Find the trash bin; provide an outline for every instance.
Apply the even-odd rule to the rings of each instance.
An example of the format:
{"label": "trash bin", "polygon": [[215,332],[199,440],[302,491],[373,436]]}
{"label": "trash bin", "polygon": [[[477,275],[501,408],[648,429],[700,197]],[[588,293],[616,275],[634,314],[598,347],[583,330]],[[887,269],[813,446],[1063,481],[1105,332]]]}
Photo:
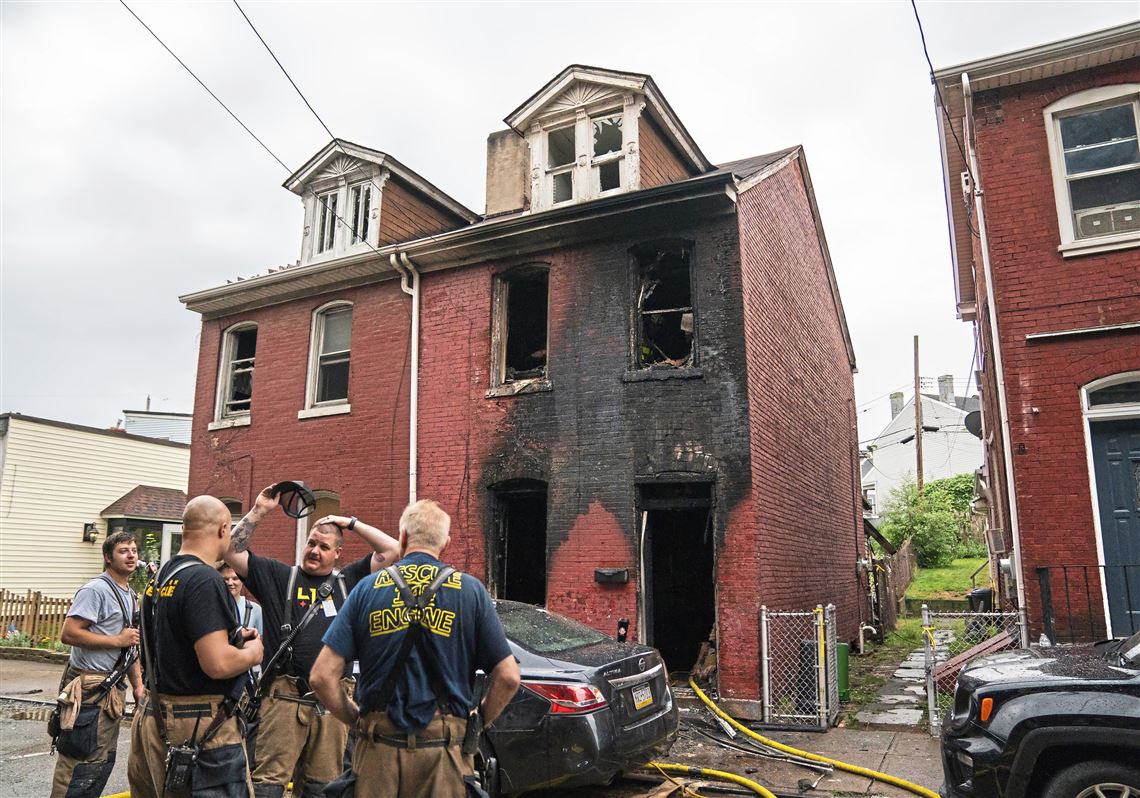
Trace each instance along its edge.
{"label": "trash bin", "polygon": [[967,593],[967,598],[969,602],[971,612],[992,612],[993,606],[993,590],[989,587],[979,587],[971,590]]}

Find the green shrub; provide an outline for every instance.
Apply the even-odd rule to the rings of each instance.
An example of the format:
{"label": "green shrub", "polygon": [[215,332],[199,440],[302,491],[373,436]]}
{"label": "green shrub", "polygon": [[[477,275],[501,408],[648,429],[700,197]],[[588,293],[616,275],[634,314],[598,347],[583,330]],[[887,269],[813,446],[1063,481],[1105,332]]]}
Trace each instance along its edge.
{"label": "green shrub", "polygon": [[947,567],[956,557],[971,556],[985,556],[985,544],[971,534],[969,504],[974,494],[974,482],[972,474],[964,474],[930,483],[919,496],[915,482],[909,480],[893,490],[887,500],[881,519],[881,532],[897,546],[907,539],[912,539],[919,567]]}
{"label": "green shrub", "polygon": [[911,536],[912,543],[918,565],[925,568],[938,568],[950,566],[957,555],[958,543],[958,527],[953,513],[943,509],[926,509],[920,516]]}

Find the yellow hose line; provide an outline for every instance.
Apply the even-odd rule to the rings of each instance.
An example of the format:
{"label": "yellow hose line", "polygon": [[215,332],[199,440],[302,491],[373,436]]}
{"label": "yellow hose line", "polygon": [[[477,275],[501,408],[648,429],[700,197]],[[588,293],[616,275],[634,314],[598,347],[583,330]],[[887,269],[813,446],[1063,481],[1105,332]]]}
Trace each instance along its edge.
{"label": "yellow hose line", "polygon": [[941,798],[936,792],[900,778],[866,768],[846,763],[792,747],[763,736],[746,727],[724,712],[690,679],[689,684],[703,703],[707,706],[719,717],[746,735],[778,750],[815,761],[832,765],[836,768],[881,782],[894,785],[925,798]]}
{"label": "yellow hose line", "polygon": [[103,796],[103,798],[130,798],[130,792],[119,792],[121,793],[110,794],[112,795]]}
{"label": "yellow hose line", "polygon": [[776,795],[758,783],[737,775],[722,771],[699,767],[655,762],[649,764],[664,773],[672,772],[676,774],[698,776],[731,782],[750,789],[762,798],[777,798]]}

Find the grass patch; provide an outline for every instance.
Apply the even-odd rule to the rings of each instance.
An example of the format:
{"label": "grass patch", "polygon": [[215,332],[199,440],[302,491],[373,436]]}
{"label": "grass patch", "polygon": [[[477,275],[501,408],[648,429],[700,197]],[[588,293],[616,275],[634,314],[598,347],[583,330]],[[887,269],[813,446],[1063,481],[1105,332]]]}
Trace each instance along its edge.
{"label": "grass patch", "polygon": [[[955,560],[951,566],[944,568],[918,568],[912,581],[905,594],[907,599],[963,599],[971,588],[970,575],[986,562],[986,558],[965,558]],[[978,575],[979,585],[985,584],[988,578],[984,571]]]}

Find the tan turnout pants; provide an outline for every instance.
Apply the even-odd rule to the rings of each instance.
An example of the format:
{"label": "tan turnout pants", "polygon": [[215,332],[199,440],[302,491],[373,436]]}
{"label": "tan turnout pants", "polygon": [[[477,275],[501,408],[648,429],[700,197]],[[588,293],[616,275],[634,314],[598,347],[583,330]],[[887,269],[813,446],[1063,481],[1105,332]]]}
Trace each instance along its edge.
{"label": "tan turnout pants", "polygon": [[[83,759],[76,759],[57,751],[50,798],[99,798],[115,763],[121,716],[110,711],[111,697],[109,693],[99,702],[103,708],[97,720],[97,748],[91,755]],[[90,671],[83,671],[68,665],[64,672],[60,685],[60,691],[74,678],[85,675],[98,676],[107,675]]]}
{"label": "tan turnout pants", "polygon": [[[271,785],[283,788],[297,775],[293,793],[298,796],[313,794],[324,784],[341,775],[348,731],[346,726],[322,708],[318,710],[312,701],[301,701],[300,682],[293,676],[280,676],[274,680],[262,705],[256,747],[256,758],[253,780],[255,791],[260,795],[278,795],[277,791],[265,789]],[[351,695],[353,679],[343,679],[342,686]]]}
{"label": "tan turnout pants", "polygon": [[[152,700],[148,698],[145,711],[137,708],[132,725],[131,751],[128,761],[128,777],[131,798],[175,798],[204,795],[214,798],[250,798],[253,793],[244,744],[236,718],[228,718],[202,750],[194,773],[191,792],[164,793],[167,749],[157,727]],[[173,696],[161,695],[160,699],[164,715],[169,743],[178,745],[189,741],[196,732],[200,740],[216,714],[223,697],[214,695],[196,696]]]}
{"label": "tan turnout pants", "polygon": [[372,712],[361,718],[358,724],[360,735],[356,742],[353,759],[353,771],[357,774],[356,796],[384,796],[388,798],[465,798],[464,777],[474,775],[473,757],[463,757],[461,748],[466,728],[466,720],[457,717],[436,715],[426,728],[414,735],[398,730],[385,713]]}

